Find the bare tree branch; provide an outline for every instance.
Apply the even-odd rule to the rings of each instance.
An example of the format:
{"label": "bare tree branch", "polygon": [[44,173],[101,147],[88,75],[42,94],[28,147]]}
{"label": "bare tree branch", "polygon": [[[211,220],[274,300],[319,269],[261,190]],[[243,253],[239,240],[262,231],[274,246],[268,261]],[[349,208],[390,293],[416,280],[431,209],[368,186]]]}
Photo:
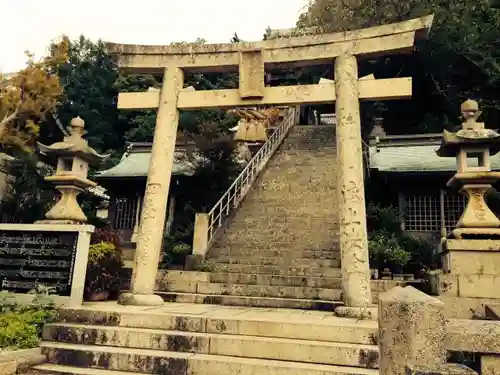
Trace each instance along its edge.
{"label": "bare tree branch", "polygon": [[11,114],[4,117],[0,122],[0,137],[2,136],[8,124],[14,120],[19,114],[21,105],[19,104],[16,108]]}
{"label": "bare tree branch", "polygon": [[62,123],[56,114],[49,113],[50,117],[52,117],[52,118],[56,124],[57,127],[61,132],[64,136],[69,136],[68,132],[67,131],[64,127]]}

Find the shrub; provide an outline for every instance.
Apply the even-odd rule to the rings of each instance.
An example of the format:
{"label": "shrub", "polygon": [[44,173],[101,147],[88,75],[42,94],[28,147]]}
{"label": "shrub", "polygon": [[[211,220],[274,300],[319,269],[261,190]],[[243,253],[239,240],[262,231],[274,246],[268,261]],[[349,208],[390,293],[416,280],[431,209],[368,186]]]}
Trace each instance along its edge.
{"label": "shrub", "polygon": [[40,338],[38,337],[36,327],[30,324],[31,318],[30,314],[25,314],[27,313],[20,314],[16,312],[11,312],[0,315],[0,348],[10,348],[19,349],[32,348],[37,346]]}
{"label": "shrub", "polygon": [[202,272],[212,272],[214,271],[216,266],[216,262],[212,259],[210,259],[202,262],[198,263],[195,265],[193,270],[195,271]]}
{"label": "shrub", "polygon": [[369,230],[374,232],[381,231],[385,231],[396,234],[400,234],[402,232],[401,225],[402,220],[401,216],[399,212],[396,208],[389,206],[386,207],[376,204],[371,203],[367,205],[367,213],[368,219],[370,226]]}
{"label": "shrub", "polygon": [[378,268],[388,267],[394,271],[400,271],[407,265],[411,258],[411,254],[401,246],[399,238],[393,234],[385,232],[378,232],[373,235],[369,241],[369,245],[370,259],[373,265]]}
{"label": "shrub", "polygon": [[164,234],[162,246],[163,254],[163,261],[161,267],[166,268],[170,265],[174,264],[179,265],[184,265],[187,255],[191,254],[192,250],[192,246],[187,243],[192,241],[194,229],[194,225],[188,225],[186,226],[177,226],[172,234]]}
{"label": "shrub", "polygon": [[105,228],[98,228],[100,229],[96,229],[94,233],[92,233],[91,240],[91,244],[98,244],[102,242],[111,243],[117,248],[119,248],[119,237],[116,232],[113,231]]}
{"label": "shrub", "polygon": [[21,349],[32,348],[38,346],[44,324],[57,320],[57,312],[54,305],[42,296],[37,295],[31,304],[24,306],[17,305],[4,298],[0,300],[0,348]]}
{"label": "shrub", "polygon": [[123,264],[119,252],[114,244],[109,242],[100,242],[91,245],[89,249],[89,253],[87,271],[85,286],[85,298],[89,298],[92,294],[107,292],[112,296],[116,295],[120,292],[121,278]]}
{"label": "shrub", "polygon": [[401,246],[411,254],[411,260],[408,266],[413,273],[428,268],[435,269],[440,267],[440,261],[439,256],[436,255],[434,246],[425,239],[417,238],[408,234],[403,234],[399,239]]}
{"label": "shrub", "polygon": [[423,269],[436,267],[436,258],[434,254],[433,247],[429,242],[423,239],[419,239],[403,232],[401,223],[403,219],[397,209],[389,206],[385,207],[380,205],[371,203],[367,207],[368,222],[370,231],[369,238],[370,263],[372,267],[377,268],[387,267],[399,272],[403,268],[410,272],[417,272]]}

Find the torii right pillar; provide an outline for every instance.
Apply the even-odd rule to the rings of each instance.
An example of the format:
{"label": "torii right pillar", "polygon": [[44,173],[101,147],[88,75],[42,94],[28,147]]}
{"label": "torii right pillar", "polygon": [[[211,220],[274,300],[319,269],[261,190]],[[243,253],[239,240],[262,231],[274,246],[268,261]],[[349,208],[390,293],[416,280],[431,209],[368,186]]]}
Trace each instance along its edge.
{"label": "torii right pillar", "polygon": [[367,232],[364,184],[364,173],[362,145],[360,111],[358,83],[358,66],[356,57],[351,55],[337,57],[335,61],[336,115],[337,120],[336,135],[338,170],[338,182],[337,186],[340,235],[340,242],[342,277],[344,306],[336,308],[336,315],[357,318],[375,318],[376,309],[369,307],[372,303]]}

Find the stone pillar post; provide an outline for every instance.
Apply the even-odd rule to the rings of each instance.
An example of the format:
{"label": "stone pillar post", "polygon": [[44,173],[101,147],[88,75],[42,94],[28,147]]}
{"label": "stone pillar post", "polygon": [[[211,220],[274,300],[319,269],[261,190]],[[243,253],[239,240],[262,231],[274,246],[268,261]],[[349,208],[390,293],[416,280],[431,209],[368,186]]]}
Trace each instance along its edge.
{"label": "stone pillar post", "polygon": [[364,190],[364,173],[358,88],[358,68],[356,58],[352,56],[339,56],[335,62],[336,116],[337,121],[336,130],[336,135],[338,170],[338,193],[341,261],[343,285],[343,297],[346,307],[335,310],[340,315],[355,317],[361,315],[366,315],[367,307],[372,304],[366,220],[366,212]]}
{"label": "stone pillar post", "polygon": [[[380,355],[379,368],[380,374],[395,375],[405,375],[406,366],[423,366],[431,368],[444,364],[446,359],[445,341],[445,332],[444,303],[423,293],[412,287],[395,287],[390,291],[379,296],[379,349]],[[415,371],[409,374],[420,374]]]}
{"label": "stone pillar post", "polygon": [[142,198],[141,194],[137,194],[136,210],[135,217],[135,222],[130,242],[135,243],[137,243],[137,238],[139,233],[141,204]]}
{"label": "stone pillar post", "polygon": [[183,86],[183,73],[181,69],[174,67],[165,69],[158,111],[146,188],[140,220],[140,224],[131,283],[131,293],[126,293],[120,296],[120,303],[128,305],[159,305],[163,303],[162,297],[154,294],[155,284],[166,216],[168,198],[178,125],[179,113],[177,106],[178,95]]}
{"label": "stone pillar post", "polygon": [[193,241],[193,255],[198,257],[198,260],[205,260],[208,247],[208,242],[209,220],[209,215],[205,213],[197,213],[195,217],[195,221]]}

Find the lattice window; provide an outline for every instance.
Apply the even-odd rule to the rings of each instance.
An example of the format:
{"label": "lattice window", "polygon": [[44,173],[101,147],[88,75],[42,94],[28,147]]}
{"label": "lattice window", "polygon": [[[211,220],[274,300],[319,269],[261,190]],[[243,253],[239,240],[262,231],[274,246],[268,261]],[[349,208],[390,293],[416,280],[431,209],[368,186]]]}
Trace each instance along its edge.
{"label": "lattice window", "polygon": [[444,214],[445,226],[448,233],[455,228],[457,223],[463,213],[467,202],[467,198],[462,195],[456,194],[444,194]]}
{"label": "lattice window", "polygon": [[124,197],[116,198],[114,206],[114,229],[133,229],[135,224],[136,219],[137,207],[137,201],[138,197],[136,196],[134,197]]}
{"label": "lattice window", "polygon": [[439,193],[434,195],[410,196],[407,197],[405,217],[405,231],[412,231],[425,232],[432,231],[440,231],[441,223],[440,216],[440,197]]}

